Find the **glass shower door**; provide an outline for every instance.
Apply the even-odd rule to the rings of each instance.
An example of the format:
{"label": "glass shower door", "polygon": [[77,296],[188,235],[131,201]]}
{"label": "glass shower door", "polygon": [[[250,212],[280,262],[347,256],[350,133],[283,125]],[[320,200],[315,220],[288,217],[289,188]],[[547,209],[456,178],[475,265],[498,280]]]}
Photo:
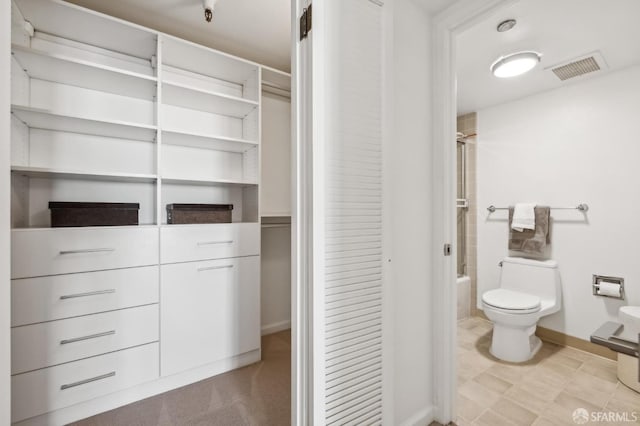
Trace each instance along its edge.
{"label": "glass shower door", "polygon": [[464,142],[458,141],[457,144],[457,229],[457,273],[458,277],[466,275],[466,216],[468,209],[468,201],[466,191],[466,147]]}

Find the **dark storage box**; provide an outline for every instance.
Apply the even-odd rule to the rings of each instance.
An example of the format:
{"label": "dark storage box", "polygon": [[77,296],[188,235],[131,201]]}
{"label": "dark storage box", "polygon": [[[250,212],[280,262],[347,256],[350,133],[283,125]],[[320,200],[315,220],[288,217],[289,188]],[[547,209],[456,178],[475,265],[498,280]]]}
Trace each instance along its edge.
{"label": "dark storage box", "polygon": [[232,204],[167,204],[167,224],[192,224],[215,223],[231,223],[233,206]]}
{"label": "dark storage box", "polygon": [[108,226],[131,225],[139,225],[138,215],[139,209],[139,203],[114,203],[80,202],[49,202],[49,208],[51,211],[51,227],[58,227]]}

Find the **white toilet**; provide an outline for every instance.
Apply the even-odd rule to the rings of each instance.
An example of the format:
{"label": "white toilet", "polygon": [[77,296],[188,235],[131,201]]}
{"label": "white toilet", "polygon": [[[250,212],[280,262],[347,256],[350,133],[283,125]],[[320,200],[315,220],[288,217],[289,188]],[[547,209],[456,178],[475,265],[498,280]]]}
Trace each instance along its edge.
{"label": "white toilet", "polygon": [[552,260],[542,261],[513,257],[507,257],[501,263],[502,269],[499,282],[500,288],[488,291],[482,295],[483,309],[485,314],[493,323],[493,336],[490,352],[497,358],[510,362],[524,362],[532,358],[541,347],[541,341],[535,334],[537,322],[541,317],[552,314],[560,310],[561,298],[561,286],[557,262]]}

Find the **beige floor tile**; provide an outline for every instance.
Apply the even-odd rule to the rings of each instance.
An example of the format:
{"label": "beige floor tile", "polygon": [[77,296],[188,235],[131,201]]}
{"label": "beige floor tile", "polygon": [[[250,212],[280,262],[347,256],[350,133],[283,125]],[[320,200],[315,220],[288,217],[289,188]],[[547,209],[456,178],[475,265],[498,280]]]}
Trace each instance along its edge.
{"label": "beige floor tile", "polygon": [[571,409],[565,406],[555,403],[551,403],[545,408],[544,418],[552,422],[556,425],[571,426],[575,426],[576,424],[573,420],[573,413],[576,409]]}
{"label": "beige floor tile", "polygon": [[477,376],[473,379],[480,384],[493,391],[502,394],[508,390],[508,389],[514,385],[506,381],[491,374],[485,372]]}
{"label": "beige floor tile", "polygon": [[556,352],[548,356],[544,363],[554,363],[568,367],[575,370],[582,366],[583,361],[570,357],[566,356],[560,352]]}
{"label": "beige floor tile", "polygon": [[530,410],[506,398],[502,398],[497,403],[493,405],[491,409],[495,411],[515,424],[525,426],[529,426],[535,421],[538,416]]}
{"label": "beige floor tile", "polygon": [[486,370],[486,372],[498,377],[510,383],[514,384],[519,382],[523,378],[525,374],[525,370],[513,365],[510,365],[498,363]]}
{"label": "beige floor tile", "polygon": [[640,404],[624,400],[619,400],[612,398],[606,405],[604,411],[610,411],[616,413],[626,413],[628,418],[631,418],[635,412],[636,423],[640,424]]}
{"label": "beige floor tile", "polygon": [[[488,408],[497,402],[502,396],[498,393],[494,392],[482,385],[472,380],[470,380],[458,388],[458,393],[463,396],[472,400],[479,404],[485,408]],[[470,418],[464,417],[468,420]]]}
{"label": "beige floor tile", "polygon": [[462,367],[467,367],[476,370],[478,374],[484,371],[493,366],[495,362],[483,356],[477,352],[471,352],[467,353],[463,353],[459,354],[458,359],[458,365]]}
{"label": "beige floor tile", "polygon": [[619,400],[626,401],[640,407],[640,393],[636,392],[625,385],[619,382],[618,383],[614,392],[612,398]]}
{"label": "beige floor tile", "polygon": [[583,363],[584,364],[580,367],[580,371],[608,381],[612,383],[617,383],[617,367],[614,361],[594,357],[594,358]]}
{"label": "beige floor tile", "polygon": [[530,384],[519,384],[514,386],[505,393],[504,396],[540,415],[543,414],[546,407],[559,393],[559,391],[549,400],[549,393],[536,391]]}
{"label": "beige floor tile", "polygon": [[487,408],[486,406],[482,405],[475,401],[463,395],[458,394],[457,404],[458,416],[460,420],[470,422],[474,420],[482,414]]}
{"label": "beige floor tile", "polygon": [[555,403],[572,411],[573,411],[579,408],[583,408],[590,412],[595,411],[600,411],[601,407],[593,404],[581,398],[576,397],[567,393],[563,391],[558,396],[554,401]]}
{"label": "beige floor tile", "polygon": [[542,363],[533,370],[526,376],[536,377],[551,386],[559,388],[563,387],[572,379],[575,374],[575,370],[559,364],[549,363]]}
{"label": "beige floor tile", "polygon": [[514,423],[492,410],[487,410],[477,419],[472,423],[473,425],[484,426],[511,426],[516,424]]}
{"label": "beige floor tile", "polygon": [[578,397],[599,407],[604,407],[612,396],[617,388],[617,385],[589,374],[578,371],[572,380],[568,383],[564,389],[564,391],[573,396]]}
{"label": "beige floor tile", "polygon": [[459,344],[468,349],[460,352],[458,373],[461,378],[458,390],[463,397],[485,409],[471,423],[475,425],[521,424],[542,426],[555,425],[575,425],[573,414],[577,408],[583,408],[590,412],[630,412],[636,409],[640,418],[640,396],[617,381],[615,362],[589,353],[544,342],[543,346],[533,359],[524,363],[514,364],[495,359],[489,352],[491,334],[489,329],[490,323],[478,320],[466,320],[459,328]]}
{"label": "beige floor tile", "polygon": [[558,347],[558,353],[570,358],[580,361],[585,362],[591,360],[595,358],[602,358],[593,354],[569,347]]}
{"label": "beige floor tile", "polygon": [[538,417],[531,426],[553,426],[559,424],[552,420],[544,417]]}

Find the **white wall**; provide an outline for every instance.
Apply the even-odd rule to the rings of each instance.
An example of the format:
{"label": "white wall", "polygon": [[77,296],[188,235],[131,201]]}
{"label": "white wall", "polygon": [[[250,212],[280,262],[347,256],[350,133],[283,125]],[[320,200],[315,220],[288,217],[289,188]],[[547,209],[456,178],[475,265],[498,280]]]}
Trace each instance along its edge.
{"label": "white wall", "polygon": [[262,178],[260,187],[261,195],[261,215],[266,216],[291,216],[291,210],[291,119],[291,103],[289,99],[279,96],[263,92],[262,104]]}
{"label": "white wall", "polygon": [[10,424],[10,283],[9,279],[10,275],[10,207],[10,180],[9,123],[10,75],[11,1],[0,1],[0,8],[0,424],[5,425]]}
{"label": "white wall", "polygon": [[261,271],[261,320],[262,334],[268,334],[291,328],[291,227],[266,227],[262,228]]}
{"label": "white wall", "polygon": [[[268,93],[263,93],[262,102],[262,124],[261,193],[261,216],[291,216],[291,103],[289,99]],[[262,228],[261,255],[261,325],[263,334],[268,334],[290,328],[291,324],[291,226],[283,227],[266,227]]]}
{"label": "white wall", "polygon": [[[583,202],[591,207],[586,215],[574,210],[553,210],[551,257],[558,261],[563,284],[563,304],[560,312],[542,320],[539,325],[586,340],[604,321],[616,319],[618,308],[624,304],[640,305],[640,270],[638,264],[640,229],[640,191],[638,125],[640,111],[640,65],[509,103],[478,111],[477,177],[478,201],[478,301],[485,290],[496,287],[499,274],[498,261],[507,254],[507,222],[504,210],[488,216],[485,207],[489,205],[507,206],[519,201],[530,201],[553,206],[573,206]],[[592,273],[625,277],[627,298],[625,302],[593,296],[591,287]]]}
{"label": "white wall", "polygon": [[431,273],[430,227],[431,221],[430,201],[431,149],[429,142],[430,91],[430,21],[425,11],[410,0],[394,0],[393,56],[388,58],[393,62],[393,132],[385,143],[385,150],[387,190],[385,201],[388,205],[390,249],[391,261],[388,278],[393,298],[394,318],[393,341],[394,371],[394,425],[411,424],[424,424],[432,404],[432,345],[429,277]]}

